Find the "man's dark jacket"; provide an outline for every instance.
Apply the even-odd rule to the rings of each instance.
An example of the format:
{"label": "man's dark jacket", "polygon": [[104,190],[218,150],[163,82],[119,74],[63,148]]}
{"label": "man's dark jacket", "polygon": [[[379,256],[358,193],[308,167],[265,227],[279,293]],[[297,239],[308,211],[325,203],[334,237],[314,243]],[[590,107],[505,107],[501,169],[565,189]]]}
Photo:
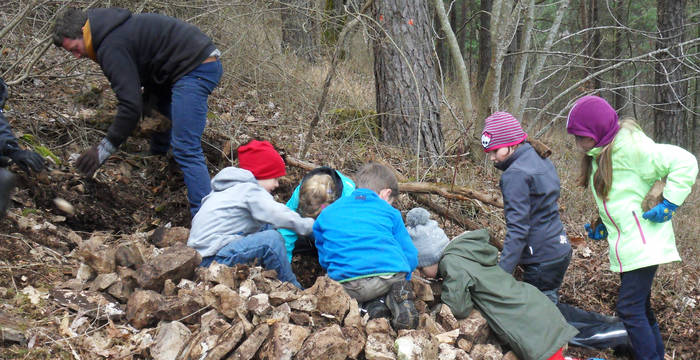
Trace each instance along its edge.
{"label": "man's dark jacket", "polygon": [[507,224],[507,232],[499,265],[507,272],[512,273],[517,264],[532,264],[550,261],[564,257],[572,250],[566,235],[559,215],[557,202],[560,194],[560,182],[555,168],[550,160],[541,158],[530,144],[526,142],[517,148],[513,154],[504,161],[496,164],[497,168],[504,171],[500,180],[500,187],[503,195],[505,216]]}
{"label": "man's dark jacket", "polygon": [[161,92],[170,88],[177,80],[197,67],[216,49],[211,39],[194,26],[174,18],[157,14],[132,14],[126,9],[108,8],[110,9],[91,9],[87,11],[91,33],[92,43],[96,56],[96,60],[109,80],[119,102],[116,118],[108,130],[107,138],[113,145],[118,146],[132,133],[143,111],[141,86],[148,92]]}
{"label": "man's dark jacket", "polygon": [[554,304],[534,286],[516,280],[497,265],[498,250],[488,243],[489,233],[483,229],[463,233],[451,241],[447,246],[439,263],[439,272],[443,280],[441,298],[442,302],[448,305],[457,318],[466,318],[475,306],[482,312],[492,330],[503,340],[507,342],[521,360],[546,360],[569,341],[578,331],[567,322]]}

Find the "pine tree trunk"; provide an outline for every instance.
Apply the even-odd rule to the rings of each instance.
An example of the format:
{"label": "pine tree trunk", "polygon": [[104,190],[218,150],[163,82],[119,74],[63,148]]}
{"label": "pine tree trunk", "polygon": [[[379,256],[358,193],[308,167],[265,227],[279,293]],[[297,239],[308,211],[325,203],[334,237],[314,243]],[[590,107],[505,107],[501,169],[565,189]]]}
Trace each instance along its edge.
{"label": "pine tree trunk", "polygon": [[480,93],[490,67],[491,59],[491,47],[490,24],[491,20],[490,15],[492,8],[493,0],[481,0],[480,28],[478,33],[479,37],[478,60],[477,84],[477,89]]}
{"label": "pine tree trunk", "polygon": [[381,27],[378,31],[374,44],[374,66],[377,108],[383,132],[383,140],[389,144],[402,146],[417,154],[434,156],[443,153],[443,138],[440,119],[440,106],[436,83],[436,73],[432,53],[431,18],[428,2],[420,1],[383,0],[374,2],[372,6],[374,18]]}
{"label": "pine tree trunk", "polygon": [[[686,111],[682,105],[687,102],[688,81],[684,79],[685,66],[680,64],[676,59],[682,56],[681,49],[676,47],[665,53],[658,54],[655,79],[657,84],[662,85],[656,89],[656,105],[654,109],[654,128],[656,142],[676,144],[688,148],[690,143],[689,132],[689,127],[686,121]],[[657,49],[665,48],[682,42],[684,37],[683,31],[686,0],[657,0],[657,25],[661,35],[657,43]]]}

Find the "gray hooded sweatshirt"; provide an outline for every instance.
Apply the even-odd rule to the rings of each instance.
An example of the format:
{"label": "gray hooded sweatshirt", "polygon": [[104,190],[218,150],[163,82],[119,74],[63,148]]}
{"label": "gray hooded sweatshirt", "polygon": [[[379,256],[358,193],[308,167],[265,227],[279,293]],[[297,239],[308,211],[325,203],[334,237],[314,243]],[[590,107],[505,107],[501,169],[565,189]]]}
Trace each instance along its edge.
{"label": "gray hooded sweatshirt", "polygon": [[233,167],[227,167],[220,171],[211,181],[212,192],[203,198],[201,207],[193,219],[188,241],[188,245],[198,251],[202,257],[213,256],[223,247],[231,242],[261,230],[265,225],[270,224],[274,227],[289,229],[300,235],[308,235],[312,230],[314,218],[302,218],[298,213],[275,201],[272,195],[260,186],[251,172],[244,169]]}

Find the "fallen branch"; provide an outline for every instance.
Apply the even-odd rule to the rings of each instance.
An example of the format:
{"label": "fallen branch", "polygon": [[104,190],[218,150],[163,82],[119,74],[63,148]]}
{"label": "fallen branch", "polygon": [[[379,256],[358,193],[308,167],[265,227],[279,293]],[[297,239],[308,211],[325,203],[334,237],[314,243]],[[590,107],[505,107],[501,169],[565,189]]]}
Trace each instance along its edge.
{"label": "fallen branch", "polygon": [[492,205],[503,209],[503,203],[499,196],[495,195],[484,194],[468,188],[460,186],[443,184],[420,182],[399,182],[399,189],[401,192],[420,193],[427,194],[427,193],[440,195],[445,198],[465,201],[470,200],[478,200],[484,203]]}

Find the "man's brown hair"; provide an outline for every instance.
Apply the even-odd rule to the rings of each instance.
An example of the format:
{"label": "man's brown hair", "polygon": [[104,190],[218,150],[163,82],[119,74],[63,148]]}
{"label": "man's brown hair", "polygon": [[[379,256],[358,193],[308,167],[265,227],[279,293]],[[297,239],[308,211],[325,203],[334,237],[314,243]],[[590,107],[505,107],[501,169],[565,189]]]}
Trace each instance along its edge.
{"label": "man's brown hair", "polygon": [[88,19],[86,11],[70,7],[68,7],[61,12],[57,17],[52,32],[52,40],[54,45],[61,48],[65,38],[72,39],[78,39],[83,37],[82,27],[84,26]]}
{"label": "man's brown hair", "polygon": [[355,176],[355,180],[357,188],[366,188],[372,190],[378,194],[383,189],[391,189],[391,198],[396,198],[398,195],[398,181],[394,173],[390,169],[383,165],[375,162],[371,162],[366,164],[359,170]]}

